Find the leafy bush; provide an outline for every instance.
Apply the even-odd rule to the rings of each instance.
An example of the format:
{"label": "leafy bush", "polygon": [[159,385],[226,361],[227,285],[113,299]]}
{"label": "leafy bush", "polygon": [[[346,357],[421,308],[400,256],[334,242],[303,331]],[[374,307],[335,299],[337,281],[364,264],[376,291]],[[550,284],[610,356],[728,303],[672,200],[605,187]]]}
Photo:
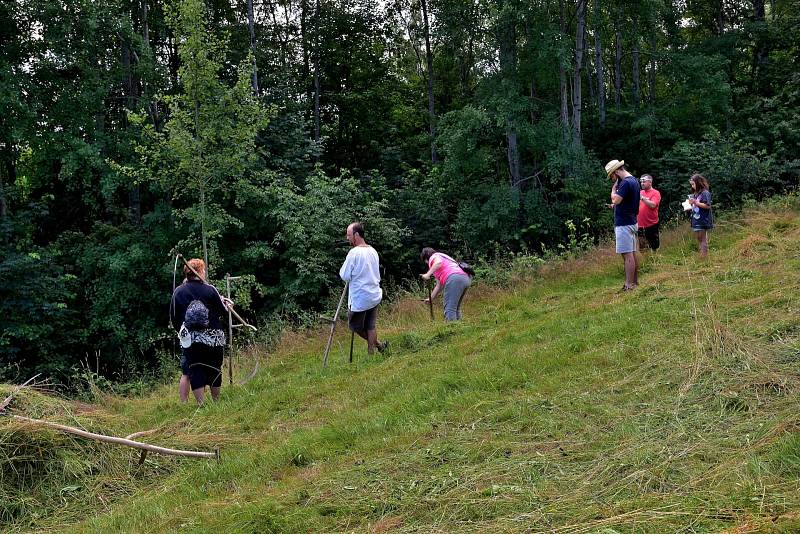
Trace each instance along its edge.
{"label": "leafy bush", "polygon": [[781,179],[780,169],[773,157],[762,150],[758,150],[749,142],[741,138],[735,133],[724,135],[714,129],[698,142],[684,140],[678,141],[658,162],[657,187],[663,193],[662,206],[676,212],[680,203],[690,191],[688,179],[694,173],[702,174],[709,180],[715,208],[730,208],[738,206],[748,197],[761,199],[783,190],[789,185]]}

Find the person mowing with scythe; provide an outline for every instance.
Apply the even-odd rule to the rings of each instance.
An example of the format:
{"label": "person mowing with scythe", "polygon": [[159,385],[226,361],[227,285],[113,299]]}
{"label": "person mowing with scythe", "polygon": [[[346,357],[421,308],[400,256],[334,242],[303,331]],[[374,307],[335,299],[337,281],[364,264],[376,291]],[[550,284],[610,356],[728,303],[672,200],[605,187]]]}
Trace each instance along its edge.
{"label": "person mowing with scythe", "polygon": [[198,404],[203,404],[206,386],[210,387],[211,395],[214,400],[218,400],[222,381],[223,352],[226,341],[221,318],[234,303],[230,300],[221,296],[215,287],[206,282],[206,266],[203,260],[195,258],[188,261],[184,267],[185,280],[173,293],[170,313],[172,323],[178,333],[182,350],[181,366],[182,370],[179,391],[181,403],[187,401],[190,387]]}
{"label": "person mowing with scythe", "polygon": [[386,350],[388,343],[378,341],[376,329],[377,309],[382,299],[382,290],[380,286],[379,259],[378,253],[365,240],[363,224],[359,222],[353,222],[347,228],[346,234],[347,240],[352,246],[339,272],[340,278],[349,284],[348,301],[348,321],[350,330],[368,342],[368,354],[372,355],[376,348],[381,354]]}
{"label": "person mowing with scythe", "polygon": [[442,291],[445,322],[457,321],[463,317],[460,308],[464,296],[471,283],[471,275],[463,269],[467,268],[448,255],[437,251],[429,247],[424,247],[421,252],[420,257],[429,267],[428,271],[420,276],[424,280],[428,280],[433,276],[436,280],[436,284],[428,299],[423,300],[429,303]]}

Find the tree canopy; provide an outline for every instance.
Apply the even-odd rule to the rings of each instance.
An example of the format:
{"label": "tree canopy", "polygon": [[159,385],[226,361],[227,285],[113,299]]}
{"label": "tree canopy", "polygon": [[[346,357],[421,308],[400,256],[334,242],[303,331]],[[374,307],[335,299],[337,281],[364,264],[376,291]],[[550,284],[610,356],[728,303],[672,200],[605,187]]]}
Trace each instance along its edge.
{"label": "tree canopy", "polygon": [[800,5],[790,0],[673,1],[588,0],[351,0],[282,0],[278,2],[202,0],[7,0],[0,9],[0,380],[37,370],[65,379],[86,355],[98,354],[106,375],[153,365],[156,351],[172,344],[167,311],[175,251],[209,259],[211,278],[246,273],[240,300],[256,315],[290,314],[320,307],[338,288],[336,269],[345,252],[337,247],[350,220],[362,219],[390,279],[398,281],[419,273],[418,250],[427,245],[475,259],[510,250],[538,252],[561,244],[578,221],[594,239],[610,229],[604,161],[623,158],[633,174],[650,173],[664,196],[663,211],[674,210],[686,193],[686,177],[696,171],[707,176],[722,208],[782,191],[797,184],[800,147]]}

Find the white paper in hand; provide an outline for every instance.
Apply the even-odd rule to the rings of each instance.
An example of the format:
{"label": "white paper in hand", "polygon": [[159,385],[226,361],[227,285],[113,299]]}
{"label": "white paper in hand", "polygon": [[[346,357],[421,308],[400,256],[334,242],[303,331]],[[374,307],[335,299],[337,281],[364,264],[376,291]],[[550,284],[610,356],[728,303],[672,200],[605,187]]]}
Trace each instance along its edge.
{"label": "white paper in hand", "polygon": [[683,210],[685,211],[689,211],[692,209],[692,205],[690,204],[688,200],[687,200],[682,203]]}

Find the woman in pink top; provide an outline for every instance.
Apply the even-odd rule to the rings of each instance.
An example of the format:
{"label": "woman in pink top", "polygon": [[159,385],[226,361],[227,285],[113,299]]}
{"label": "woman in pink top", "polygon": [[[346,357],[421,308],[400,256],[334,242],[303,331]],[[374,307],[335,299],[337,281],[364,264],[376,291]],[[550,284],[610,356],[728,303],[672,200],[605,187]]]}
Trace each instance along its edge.
{"label": "woman in pink top", "polygon": [[471,282],[470,276],[462,270],[454,259],[443,253],[437,252],[430,247],[422,248],[420,258],[429,265],[428,271],[420,276],[425,280],[429,280],[432,275],[436,278],[436,284],[431,294],[431,300],[435,298],[440,292],[444,292],[443,300],[445,321],[454,321],[462,318],[460,308],[462,299]]}

